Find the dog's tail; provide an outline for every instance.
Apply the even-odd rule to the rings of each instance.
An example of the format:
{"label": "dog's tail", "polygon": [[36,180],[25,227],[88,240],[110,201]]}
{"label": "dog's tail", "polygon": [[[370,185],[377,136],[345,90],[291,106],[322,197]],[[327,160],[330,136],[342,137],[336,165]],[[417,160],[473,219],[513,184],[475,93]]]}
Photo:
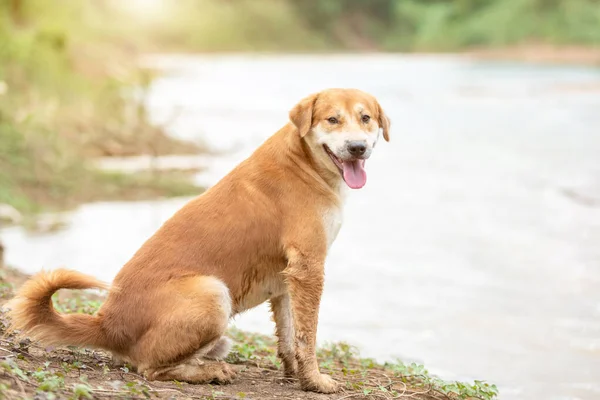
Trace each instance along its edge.
{"label": "dog's tail", "polygon": [[7,303],[8,314],[11,325],[8,331],[20,330],[22,335],[26,335],[47,345],[66,345],[100,347],[106,348],[107,344],[106,335],[101,327],[101,317],[82,314],[63,315],[59,313],[54,309],[51,298],[54,293],[61,289],[87,289],[91,288],[108,289],[108,285],[94,278],[78,272],[64,269],[60,269],[48,272],[41,272],[35,275],[20,288],[15,297]]}

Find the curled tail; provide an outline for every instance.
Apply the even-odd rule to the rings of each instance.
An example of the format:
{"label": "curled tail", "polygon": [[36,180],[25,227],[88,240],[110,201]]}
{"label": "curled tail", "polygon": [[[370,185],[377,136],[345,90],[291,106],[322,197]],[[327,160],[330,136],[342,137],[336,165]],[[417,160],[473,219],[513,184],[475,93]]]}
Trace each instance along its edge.
{"label": "curled tail", "polygon": [[108,289],[108,285],[94,278],[78,272],[64,269],[59,269],[48,272],[40,272],[27,281],[19,290],[14,298],[7,303],[8,313],[11,322],[10,331],[17,329],[24,334],[47,345],[67,345],[101,347],[106,348],[107,342],[105,333],[101,328],[101,317],[82,314],[63,315],[57,312],[53,307],[51,298],[54,293],[60,289],[87,289],[91,288]]}

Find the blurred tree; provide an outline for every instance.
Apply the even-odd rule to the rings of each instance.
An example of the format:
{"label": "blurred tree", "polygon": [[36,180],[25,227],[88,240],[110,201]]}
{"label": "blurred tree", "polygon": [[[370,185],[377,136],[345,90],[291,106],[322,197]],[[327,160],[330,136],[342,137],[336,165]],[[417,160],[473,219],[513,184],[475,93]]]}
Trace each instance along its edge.
{"label": "blurred tree", "polygon": [[395,6],[396,0],[332,0],[328,1],[316,0],[291,1],[291,3],[299,12],[299,16],[303,19],[313,28],[325,31],[330,31],[334,24],[339,20],[349,16],[359,14],[375,20],[381,23],[388,24],[393,21],[393,11]]}
{"label": "blurred tree", "polygon": [[452,49],[475,45],[508,45],[527,40],[537,40],[555,42],[600,43],[600,3],[596,0],[370,0],[288,0],[297,12],[300,19],[312,29],[320,32],[337,44],[345,45],[350,40],[349,48],[354,45],[356,35],[386,49]]}

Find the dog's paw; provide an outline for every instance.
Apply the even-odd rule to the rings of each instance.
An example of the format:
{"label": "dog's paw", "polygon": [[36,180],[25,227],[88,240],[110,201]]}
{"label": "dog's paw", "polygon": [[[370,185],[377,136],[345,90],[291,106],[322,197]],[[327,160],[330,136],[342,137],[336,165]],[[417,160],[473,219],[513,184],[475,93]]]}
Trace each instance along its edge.
{"label": "dog's paw", "polygon": [[311,391],[321,393],[329,394],[338,392],[341,388],[341,385],[337,382],[330,376],[325,374],[320,374],[312,379],[308,380],[302,380],[301,383],[302,389],[306,391]]}
{"label": "dog's paw", "polygon": [[210,381],[211,383],[222,384],[230,384],[234,380],[237,375],[237,372],[234,367],[224,362],[220,362],[211,368],[211,370],[213,377]]}

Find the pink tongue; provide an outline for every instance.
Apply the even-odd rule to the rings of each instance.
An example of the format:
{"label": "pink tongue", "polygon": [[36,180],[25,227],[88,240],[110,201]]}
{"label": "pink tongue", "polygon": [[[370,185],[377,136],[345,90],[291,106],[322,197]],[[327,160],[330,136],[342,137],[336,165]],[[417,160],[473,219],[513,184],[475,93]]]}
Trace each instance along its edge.
{"label": "pink tongue", "polygon": [[365,185],[367,177],[364,167],[365,160],[356,160],[352,161],[343,161],[343,177],[348,186],[353,189],[360,189]]}

